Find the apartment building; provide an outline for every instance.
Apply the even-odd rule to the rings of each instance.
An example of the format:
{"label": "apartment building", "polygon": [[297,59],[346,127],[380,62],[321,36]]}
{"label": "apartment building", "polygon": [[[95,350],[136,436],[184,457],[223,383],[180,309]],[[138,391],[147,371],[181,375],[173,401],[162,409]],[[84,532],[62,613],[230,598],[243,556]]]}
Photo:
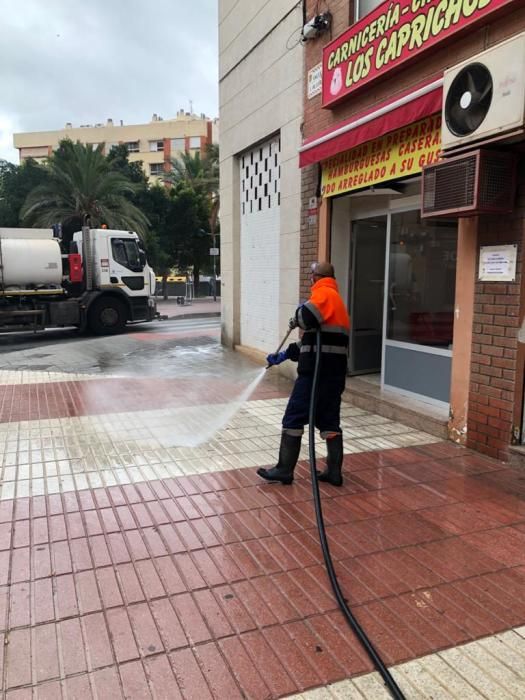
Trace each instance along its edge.
{"label": "apartment building", "polygon": [[125,125],[121,120],[118,124],[110,118],[104,123],[82,125],[75,127],[68,122],[63,129],[53,131],[31,132],[14,134],[14,147],[18,149],[20,162],[27,158],[33,158],[38,161],[45,160],[58,145],[61,140],[68,138],[73,141],[96,146],[103,142],[106,155],[113,146],[123,144],[127,146],[130,161],[142,161],[145,173],[151,182],[160,181],[163,175],[169,168],[170,159],[183,152],[195,153],[203,151],[208,143],[218,143],[218,120],[213,120],[202,114],[198,115],[179,110],[175,118],[165,119],[154,113],[151,122],[144,124]]}

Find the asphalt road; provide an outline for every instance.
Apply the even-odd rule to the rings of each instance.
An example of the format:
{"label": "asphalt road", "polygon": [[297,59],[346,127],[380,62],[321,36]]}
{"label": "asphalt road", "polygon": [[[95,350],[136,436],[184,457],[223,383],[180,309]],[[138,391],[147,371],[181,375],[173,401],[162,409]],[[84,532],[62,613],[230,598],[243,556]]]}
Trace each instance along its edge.
{"label": "asphalt road", "polygon": [[[4,352],[6,348],[10,351],[21,348],[26,349],[33,346],[40,347],[46,344],[59,341],[70,342],[82,342],[95,337],[88,333],[83,334],[75,328],[70,328],[50,328],[43,331],[33,332],[20,332],[0,333],[0,353]],[[132,335],[138,333],[148,333],[169,332],[175,328],[180,330],[186,326],[192,327],[190,321],[195,323],[192,326],[213,329],[220,326],[220,318],[216,317],[192,319],[176,318],[169,320],[147,322],[132,324],[127,326],[122,336]]]}
{"label": "asphalt road", "polygon": [[0,335],[0,370],[16,370],[83,373],[89,374],[160,375],[172,376],[186,373],[190,370],[209,371],[220,365],[222,370],[233,369],[239,358],[234,361],[230,354],[220,346],[220,318],[201,318],[160,321],[129,326],[123,334],[110,337],[97,337],[80,334],[76,329],[52,329],[39,333],[15,333]]}
{"label": "asphalt road", "polygon": [[76,329],[52,329],[37,333],[11,333],[0,336],[0,369],[106,374],[115,371],[122,372],[135,371],[139,363],[145,372],[153,361],[164,366],[166,360],[182,354],[184,349],[197,352],[204,347],[208,352],[223,353],[220,344],[220,318],[204,318],[199,319],[186,319],[137,324],[129,327],[120,336],[100,337],[80,334]]}

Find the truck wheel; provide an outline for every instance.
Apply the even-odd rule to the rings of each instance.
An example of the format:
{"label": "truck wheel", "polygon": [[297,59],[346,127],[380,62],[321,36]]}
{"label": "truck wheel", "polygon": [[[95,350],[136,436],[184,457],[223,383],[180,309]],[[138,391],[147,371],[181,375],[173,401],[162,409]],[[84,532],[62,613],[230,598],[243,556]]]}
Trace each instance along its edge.
{"label": "truck wheel", "polygon": [[127,313],[124,304],[117,299],[108,297],[104,298],[100,298],[94,301],[89,309],[88,324],[93,333],[97,335],[114,335],[122,332],[125,328],[127,317]]}

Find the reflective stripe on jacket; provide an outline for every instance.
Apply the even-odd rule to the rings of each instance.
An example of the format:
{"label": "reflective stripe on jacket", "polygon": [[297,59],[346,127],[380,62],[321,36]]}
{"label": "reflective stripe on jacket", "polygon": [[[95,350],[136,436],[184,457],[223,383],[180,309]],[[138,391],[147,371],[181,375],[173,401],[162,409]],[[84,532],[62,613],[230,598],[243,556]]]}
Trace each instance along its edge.
{"label": "reflective stripe on jacket", "polygon": [[329,277],[324,277],[317,281],[311,288],[311,295],[308,301],[297,309],[296,317],[299,327],[305,331],[294,355],[298,356],[298,372],[302,374],[311,373],[315,365],[316,337],[316,329],[320,327],[321,331],[321,370],[323,374],[346,374],[350,324],[349,316],[345,305],[339,293],[336,279]]}

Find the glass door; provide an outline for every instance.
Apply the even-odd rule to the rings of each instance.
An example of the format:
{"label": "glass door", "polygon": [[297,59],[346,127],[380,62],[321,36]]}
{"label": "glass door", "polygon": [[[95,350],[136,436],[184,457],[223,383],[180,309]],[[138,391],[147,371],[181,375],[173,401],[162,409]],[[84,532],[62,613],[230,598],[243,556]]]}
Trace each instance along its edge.
{"label": "glass door", "polygon": [[449,400],[453,333],[456,267],[457,222],[445,220],[422,221],[418,210],[390,213],[388,283],[386,305],[386,317],[385,350],[383,361],[383,385],[426,398],[441,404],[448,404]]}
{"label": "glass door", "polygon": [[379,372],[381,368],[383,333],[383,319],[387,215],[380,215],[352,221],[351,246],[350,312],[351,320],[349,370],[351,375]]}

